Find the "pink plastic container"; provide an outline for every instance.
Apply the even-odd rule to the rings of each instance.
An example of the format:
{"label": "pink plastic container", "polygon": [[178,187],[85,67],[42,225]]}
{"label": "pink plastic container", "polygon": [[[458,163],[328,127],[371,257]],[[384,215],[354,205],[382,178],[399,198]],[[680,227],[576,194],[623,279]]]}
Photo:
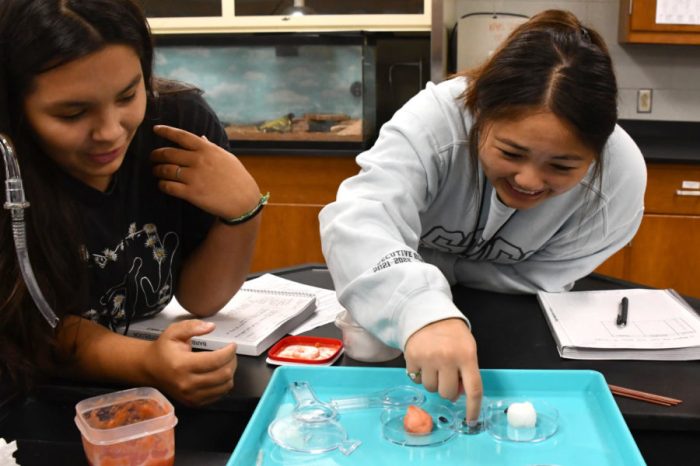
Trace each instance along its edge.
{"label": "pink plastic container", "polygon": [[127,465],[132,466],[173,466],[175,457],[174,428],[177,422],[172,404],[156,389],[148,387],[142,387],[112,393],[83,400],[77,403],[75,422],[82,435],[82,440],[87,459],[91,466]]}

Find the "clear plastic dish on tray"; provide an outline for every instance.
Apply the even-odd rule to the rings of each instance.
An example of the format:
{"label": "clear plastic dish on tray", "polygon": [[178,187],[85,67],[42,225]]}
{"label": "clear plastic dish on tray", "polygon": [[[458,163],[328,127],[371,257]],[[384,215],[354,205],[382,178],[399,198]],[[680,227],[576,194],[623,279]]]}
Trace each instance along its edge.
{"label": "clear plastic dish on tray", "polygon": [[337,419],[339,411],[376,408],[405,408],[410,405],[421,405],[425,400],[425,395],[417,388],[404,385],[393,387],[377,392],[361,395],[335,398],[325,402],[318,399],[310,385],[303,381],[295,381],[289,384],[289,389],[296,402],[293,416],[300,420],[308,422],[321,422],[332,419]]}
{"label": "clear plastic dish on tray", "polygon": [[466,421],[466,397],[462,394],[457,400],[453,402],[453,409],[456,419],[455,429],[461,434],[466,435],[474,435],[482,433],[485,429],[484,413],[489,403],[487,396],[482,398],[481,408],[478,420],[473,424],[468,424]]}
{"label": "clear plastic dish on tray", "polygon": [[406,407],[395,407],[385,408],[382,413],[380,419],[382,426],[382,433],[385,439],[393,443],[404,446],[429,446],[442,444],[452,439],[458,432],[455,427],[456,421],[455,414],[448,403],[437,401],[426,401],[420,408],[425,411],[431,416],[433,426],[431,431],[426,434],[415,434],[407,432],[404,426],[404,418],[406,414]]}
{"label": "clear plastic dish on tray", "polygon": [[351,454],[359,445],[361,441],[348,439],[347,431],[337,422],[333,420],[328,420],[321,422],[306,422],[291,416],[287,416],[273,420],[268,429],[268,434],[275,443],[284,449],[299,452],[316,454],[323,453],[337,449],[346,455]]}
{"label": "clear plastic dish on tray", "polygon": [[[484,412],[486,430],[496,439],[517,442],[529,442],[534,443],[543,441],[554,435],[558,428],[558,410],[545,401],[537,400],[528,400],[517,398],[507,398],[490,401]],[[532,425],[512,425],[508,419],[508,408],[514,403],[530,403],[534,408],[536,417]]]}
{"label": "clear plastic dish on tray", "polygon": [[[309,383],[304,381],[293,381],[287,386],[295,401],[294,409],[289,415],[278,418],[269,425],[268,433],[273,442],[287,450],[314,454],[327,452],[337,448],[347,456],[359,446],[360,442],[355,440],[349,440],[345,429],[338,421],[338,411],[374,408],[403,409],[410,405],[421,405],[425,400],[425,395],[415,387],[399,386],[368,394],[332,399],[329,403],[319,400]],[[391,432],[392,441],[405,444],[405,440],[399,439]],[[445,416],[440,417],[447,422],[453,422],[453,416],[449,415],[449,421]],[[445,433],[436,433],[441,440]]]}

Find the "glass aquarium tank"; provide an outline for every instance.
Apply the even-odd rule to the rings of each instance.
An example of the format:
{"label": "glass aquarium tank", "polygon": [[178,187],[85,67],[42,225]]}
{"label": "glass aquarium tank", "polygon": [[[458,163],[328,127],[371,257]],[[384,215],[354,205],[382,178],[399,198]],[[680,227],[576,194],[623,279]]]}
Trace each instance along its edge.
{"label": "glass aquarium tank", "polygon": [[223,4],[232,5],[235,16],[283,16],[297,13],[324,15],[356,15],[379,14],[424,14],[424,0],[227,0],[138,0],[148,17],[195,17],[222,16],[224,9]]}
{"label": "glass aquarium tank", "polygon": [[236,15],[243,16],[256,16],[293,14],[295,8],[304,10],[304,14],[332,15],[367,14],[423,14],[424,0],[234,0],[234,7]]}
{"label": "glass aquarium tank", "polygon": [[145,13],[149,18],[162,17],[196,17],[221,16],[223,12],[222,0],[138,0],[138,3],[143,7]]}
{"label": "glass aquarium tank", "polygon": [[216,112],[225,127],[233,148],[248,147],[299,147],[364,148],[376,133],[376,45],[370,33],[354,32],[321,34],[274,34],[156,37],[155,73],[159,76],[192,84],[203,90],[205,99]]}

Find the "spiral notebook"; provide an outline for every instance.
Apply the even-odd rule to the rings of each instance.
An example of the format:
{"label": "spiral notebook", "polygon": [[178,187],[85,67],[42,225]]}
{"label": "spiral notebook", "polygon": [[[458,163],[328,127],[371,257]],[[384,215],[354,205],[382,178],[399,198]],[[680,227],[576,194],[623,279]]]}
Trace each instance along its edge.
{"label": "spiral notebook", "polygon": [[[237,354],[256,356],[260,355],[277,341],[306,320],[314,313],[316,306],[316,298],[313,293],[278,288],[272,278],[280,279],[269,274],[247,281],[239,291],[217,314],[200,320],[216,323],[216,327],[211,333],[192,338],[191,343],[194,348],[213,350],[223,347],[232,342],[237,343]],[[158,314],[147,319],[131,322],[127,334],[134,337],[155,340],[171,324],[178,321],[195,318],[174,299]]]}

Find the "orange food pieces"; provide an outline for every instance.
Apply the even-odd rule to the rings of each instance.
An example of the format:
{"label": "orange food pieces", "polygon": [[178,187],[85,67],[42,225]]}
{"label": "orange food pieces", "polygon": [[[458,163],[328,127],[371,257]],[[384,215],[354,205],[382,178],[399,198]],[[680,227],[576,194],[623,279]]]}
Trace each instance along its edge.
{"label": "orange food pieces", "polygon": [[83,444],[90,466],[172,466],[174,462],[174,430],[169,430],[132,440],[109,445],[94,445],[83,438]]}
{"label": "orange food pieces", "polygon": [[157,401],[150,399],[137,399],[131,401],[115,404],[85,412],[83,416],[89,425],[94,428],[107,429],[124,426],[155,418],[166,414],[165,409]]}
{"label": "orange food pieces", "polygon": [[403,420],[404,428],[406,432],[415,435],[422,435],[429,434],[433,428],[433,420],[429,413],[417,406],[413,405],[409,405]]}

